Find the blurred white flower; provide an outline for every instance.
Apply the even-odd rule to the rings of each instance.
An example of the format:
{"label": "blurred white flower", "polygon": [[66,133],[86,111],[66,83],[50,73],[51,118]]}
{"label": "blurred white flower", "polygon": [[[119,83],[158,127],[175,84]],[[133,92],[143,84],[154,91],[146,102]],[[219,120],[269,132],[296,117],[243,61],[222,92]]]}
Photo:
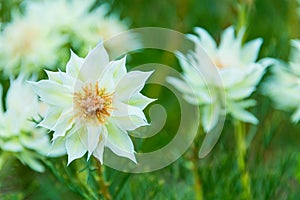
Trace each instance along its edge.
{"label": "blurred white flower", "polygon": [[[2,104],[1,103],[0,122],[0,148],[3,152],[10,153],[18,158],[23,163],[27,165],[36,171],[40,172],[44,171],[44,167],[39,161],[39,159],[45,157],[50,149],[50,141],[46,129],[36,128],[36,123],[31,120],[34,119],[39,119],[38,114],[42,114],[42,105],[39,101],[31,86],[27,84],[20,75],[16,80],[12,81],[6,96],[6,111],[3,110]],[[1,92],[1,98],[2,96],[2,90]]]}
{"label": "blurred white flower", "polygon": [[292,47],[289,64],[282,61],[277,60],[274,65],[271,69],[272,73],[271,77],[269,78],[263,86],[263,93],[271,98],[274,102],[278,108],[287,111],[293,111],[291,118],[294,123],[297,123],[300,119],[300,92],[299,94],[300,86],[300,40],[291,40]]}
{"label": "blurred white flower", "polygon": [[[186,56],[179,53],[177,57],[183,69],[183,75],[184,81],[170,77],[168,81],[176,87],[183,93],[184,97],[189,103],[201,106],[202,112],[202,123],[205,130],[208,131],[216,125],[219,115],[225,110],[221,110],[221,103],[217,93],[219,89],[224,90],[226,97],[226,112],[236,119],[246,122],[257,124],[259,120],[245,109],[256,104],[254,99],[247,99],[255,90],[257,85],[265,71],[265,64],[256,62],[259,50],[262,43],[262,39],[255,39],[243,45],[242,41],[245,30],[241,30],[235,37],[235,32],[233,27],[229,27],[223,32],[220,43],[218,46],[214,40],[207,31],[201,28],[194,28],[198,36],[192,35],[187,35],[195,43],[195,51]],[[212,79],[208,77],[203,77],[199,76],[199,71],[210,70],[203,58],[203,49],[214,63],[223,82],[222,86]],[[187,86],[189,84],[195,92],[195,96]],[[193,67],[198,67],[202,70],[198,70]],[[201,74],[205,76],[207,74]]]}
{"label": "blurred white flower", "polygon": [[108,55],[101,42],[83,59],[71,52],[71,57],[66,67],[66,72],[47,72],[49,80],[43,80],[32,84],[35,90],[42,100],[50,106],[43,121],[38,125],[54,131],[53,140],[53,148],[60,146],[65,146],[68,154],[68,164],[74,160],[81,157],[88,151],[88,159],[93,154],[102,164],[104,147],[106,146],[119,156],[127,157],[135,162],[134,147],[127,131],[133,130],[141,126],[148,125],[143,110],[153,100],[144,96],[140,93],[146,81],[152,72],[131,71],[127,73],[125,65],[126,57],[120,60],[109,62]]}
{"label": "blurred white flower", "polygon": [[[88,50],[90,46],[94,46],[98,44],[100,40],[104,41],[124,31],[128,30],[128,26],[126,22],[121,20],[115,15],[108,15],[109,8],[107,4],[102,5],[95,9],[91,9],[96,2],[95,0],[89,0],[84,2],[73,0],[53,0],[51,1],[27,1],[27,16],[33,20],[37,20],[68,37],[69,41],[73,47]],[[134,36],[127,33],[126,37],[119,39],[117,43],[110,42],[106,47],[110,51],[118,50],[119,47],[125,50],[132,48],[138,47],[138,42]],[[86,53],[85,51],[80,53]]]}
{"label": "blurred white flower", "polygon": [[28,0],[25,1],[26,7],[26,17],[31,20],[36,21],[50,27],[55,31],[59,31],[62,33],[67,33],[67,34],[71,32],[75,34],[80,34],[80,32],[85,31],[87,26],[89,22],[85,20],[89,19],[90,14],[89,11],[96,0],[87,0],[84,2],[76,0],[53,0],[49,1],[45,0],[40,1]]}
{"label": "blurred white flower", "polygon": [[[85,31],[81,31],[80,36],[82,40],[86,42],[86,44],[94,45],[98,44],[100,39],[104,41],[106,46],[104,47],[110,52],[114,53],[114,51],[120,51],[120,49],[123,51],[129,51],[133,49],[139,49],[140,45],[137,35],[128,32],[125,34],[128,29],[128,22],[120,20],[118,16],[114,14],[107,15],[108,11],[108,5],[102,5],[96,9],[92,12],[91,12],[89,20],[86,21],[89,23],[88,27]],[[119,33],[124,33],[120,37]]]}
{"label": "blurred white flower", "polygon": [[55,53],[63,41],[63,38],[59,37],[56,34],[52,33],[50,28],[46,24],[40,23],[24,18],[15,18],[11,23],[4,25],[4,30],[0,34],[0,69],[2,69],[6,75],[17,74],[20,72],[24,74],[30,74],[34,72],[39,72],[43,69],[53,66],[57,61],[57,57]]}

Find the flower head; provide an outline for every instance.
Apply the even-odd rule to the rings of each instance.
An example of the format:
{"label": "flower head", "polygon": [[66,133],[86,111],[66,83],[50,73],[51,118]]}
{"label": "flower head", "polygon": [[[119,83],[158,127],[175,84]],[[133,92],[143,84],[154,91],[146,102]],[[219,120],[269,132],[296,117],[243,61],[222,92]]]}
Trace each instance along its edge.
{"label": "flower head", "polygon": [[[170,77],[168,80],[183,93],[185,99],[189,102],[196,105],[200,105],[202,110],[202,122],[205,129],[207,131],[214,127],[217,122],[219,114],[223,112],[219,102],[217,89],[224,90],[226,97],[226,111],[234,117],[239,120],[255,124],[259,121],[249,112],[245,109],[255,104],[255,100],[246,100],[254,91],[264,72],[265,68],[263,64],[256,62],[259,50],[262,43],[262,39],[255,39],[243,45],[242,42],[244,30],[242,30],[236,35],[233,27],[229,27],[223,32],[220,43],[218,46],[212,37],[203,28],[195,28],[196,35],[187,35],[195,43],[195,51],[186,56],[179,53],[177,56],[183,69],[184,75],[184,81]],[[198,67],[203,70],[209,70],[206,62],[203,61],[203,48],[216,67],[224,84],[221,86],[212,78],[199,76],[199,71],[193,67]],[[196,91],[194,96],[187,88],[185,84],[188,84]]]}
{"label": "flower head", "polygon": [[113,52],[120,49],[126,51],[130,51],[130,50],[139,48],[140,44],[136,35],[129,32],[125,33],[128,29],[129,26],[127,21],[123,20],[124,21],[120,20],[118,16],[114,14],[108,15],[107,14],[109,10],[107,5],[103,5],[90,13],[90,18],[86,22],[90,24],[85,31],[81,32],[80,37],[83,42],[84,40],[86,44],[91,44],[96,45],[99,41],[100,38],[104,41],[108,41],[105,45],[109,52]]}
{"label": "flower head", "polygon": [[290,62],[286,63],[282,61],[277,60],[272,68],[272,76],[268,79],[264,85],[263,89],[263,93],[271,98],[275,104],[278,108],[287,111],[293,111],[293,115],[291,117],[292,121],[296,123],[300,120],[300,96],[299,92],[300,86],[300,61],[299,57],[300,53],[300,40],[292,40],[291,44],[293,46],[290,57]]}
{"label": "flower head", "polygon": [[0,32],[0,65],[5,74],[10,75],[19,73],[20,71],[23,73],[30,74],[34,72],[38,72],[42,69],[46,67],[53,66],[57,60],[54,52],[56,52],[63,41],[58,35],[51,33],[49,27],[41,23],[36,22],[25,18],[16,18],[10,23],[5,26],[3,32]]}
{"label": "flower head", "polygon": [[[108,5],[104,4],[92,10],[93,5],[97,2],[94,0],[89,0],[84,3],[74,0],[53,0],[51,1],[27,1],[27,17],[33,20],[36,20],[50,27],[57,32],[67,37],[73,48],[82,50],[89,49],[90,45],[94,46],[98,44],[100,40],[104,41],[124,31],[128,30],[128,26],[126,22],[120,20],[116,15],[108,15],[109,8]],[[128,47],[138,47],[138,42],[132,34],[127,34],[123,38],[119,39],[117,44],[112,42],[105,47],[112,51],[117,50],[114,48],[121,48],[126,50],[131,49]],[[79,53],[85,53],[84,51]]]}
{"label": "flower head", "polygon": [[10,154],[18,158],[19,160],[33,169],[40,172],[44,171],[44,167],[40,163],[38,159],[46,155],[50,149],[50,141],[46,129],[36,128],[36,123],[30,119],[38,119],[38,114],[42,114],[43,106],[38,100],[37,96],[32,89],[31,86],[24,82],[24,78],[20,77],[12,82],[6,96],[6,111],[4,111],[1,105],[0,122],[0,150]]}
{"label": "flower head", "polygon": [[134,149],[131,139],[128,135],[127,131],[133,130],[141,126],[148,125],[143,110],[153,100],[144,96],[140,93],[146,81],[152,72],[145,72],[137,71],[127,72],[125,65],[126,57],[116,61],[109,61],[108,55],[101,42],[88,54],[86,58],[80,58],[71,51],[71,57],[66,67],[66,72],[47,72],[49,80],[43,80],[32,84],[40,98],[50,106],[43,121],[38,125],[54,131],[53,139],[54,147],[64,145],[66,148],[68,156],[68,163],[83,156],[88,151],[88,158],[92,155],[96,157],[102,164],[104,147],[108,147],[117,155],[129,158],[135,162]]}

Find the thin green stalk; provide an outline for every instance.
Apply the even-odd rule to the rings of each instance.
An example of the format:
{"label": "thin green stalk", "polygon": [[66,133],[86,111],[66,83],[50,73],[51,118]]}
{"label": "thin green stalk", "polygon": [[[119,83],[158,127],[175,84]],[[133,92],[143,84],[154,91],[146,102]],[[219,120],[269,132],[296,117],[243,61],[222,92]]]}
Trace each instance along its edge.
{"label": "thin green stalk", "polygon": [[236,144],[237,150],[236,148],[237,160],[237,165],[241,175],[241,182],[243,191],[242,194],[242,199],[248,199],[246,200],[252,199],[251,196],[251,191],[250,178],[249,173],[246,167],[246,156],[247,150],[245,132],[245,128],[244,123],[240,122],[241,121],[236,121],[235,124],[235,132]]}
{"label": "thin green stalk", "polygon": [[98,167],[98,175],[99,173],[98,179],[100,187],[100,191],[98,192],[105,198],[103,199],[110,200],[112,199],[111,195],[109,191],[109,184],[105,181],[104,174],[104,166],[101,165],[99,161],[97,161]]}
{"label": "thin green stalk", "polygon": [[243,27],[247,27],[249,22],[249,16],[254,4],[254,0],[237,0],[237,4],[236,2],[237,8],[237,30],[239,30]]}
{"label": "thin green stalk", "polygon": [[191,158],[192,164],[192,171],[194,179],[195,185],[194,183],[194,188],[196,200],[202,200],[204,199],[202,185],[201,179],[198,172],[198,163],[199,159],[198,155],[198,151],[200,144],[199,142],[201,137],[204,135],[203,129],[200,124],[200,126],[198,129],[198,133],[195,139],[195,141],[196,141],[192,147]]}
{"label": "thin green stalk", "polygon": [[194,183],[195,196],[197,200],[203,200],[203,193],[202,186],[200,178],[198,171],[197,163],[198,159],[198,153],[195,147],[193,147],[193,155],[192,159],[193,165],[192,170],[194,178],[195,184]]}

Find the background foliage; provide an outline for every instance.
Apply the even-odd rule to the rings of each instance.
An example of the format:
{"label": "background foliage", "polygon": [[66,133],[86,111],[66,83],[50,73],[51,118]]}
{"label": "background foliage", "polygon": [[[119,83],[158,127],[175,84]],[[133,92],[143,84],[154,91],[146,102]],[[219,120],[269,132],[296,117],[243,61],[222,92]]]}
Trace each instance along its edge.
{"label": "background foliage", "polygon": [[[185,33],[192,33],[194,26],[201,26],[208,30],[219,41],[221,31],[233,23],[237,27],[247,23],[246,41],[258,37],[262,37],[264,41],[259,57],[273,57],[288,60],[290,39],[300,37],[299,16],[299,7],[296,0],[161,0],[124,0],[120,1],[114,0],[98,1],[96,6],[105,2],[111,5],[111,13],[119,13],[121,19],[125,18],[131,22],[131,28],[151,26],[170,28]],[[197,155],[202,139],[201,135],[196,138],[193,145],[182,157],[171,165],[158,171],[144,174],[128,174],[104,167],[104,178],[108,183],[108,191],[113,199],[200,199],[202,195],[204,199],[240,199],[242,192],[240,175],[236,162],[236,147],[231,119],[227,118],[225,126],[220,139],[214,149],[206,158],[199,160]],[[250,175],[252,195],[252,199],[298,199],[300,195],[300,145],[299,124],[292,124],[289,119],[289,113],[275,110],[270,100],[256,92],[252,95],[259,103],[252,111],[260,121],[258,126],[246,125],[248,150],[246,157],[247,165]],[[67,182],[61,182],[50,169],[54,166],[49,165],[49,170],[43,174],[35,173],[15,160],[11,159],[5,163],[4,167],[0,172],[0,199],[65,199],[81,199],[84,192],[77,190],[73,182],[75,178],[67,174],[73,172],[88,182],[86,187],[90,187],[87,169],[83,172],[75,171],[83,165],[80,161],[76,161],[67,168],[62,169],[66,164],[66,157],[55,159],[59,168],[66,171]],[[150,85],[143,90],[149,96],[155,98],[159,97],[159,103],[165,106],[168,114],[168,120],[163,130],[152,138],[144,140],[135,139],[136,150],[145,152],[160,148],[171,140],[177,129],[176,125],[179,121],[178,103],[166,88]],[[155,50],[146,50],[142,52],[132,53],[128,64],[132,67],[145,63],[154,62],[165,64],[180,70],[179,66],[174,56],[166,52]],[[17,8],[21,0],[0,0],[0,18],[1,22],[9,21],[12,7]],[[94,172],[92,167],[89,171]],[[8,81],[3,79],[2,83]],[[268,76],[268,72],[264,77]]]}

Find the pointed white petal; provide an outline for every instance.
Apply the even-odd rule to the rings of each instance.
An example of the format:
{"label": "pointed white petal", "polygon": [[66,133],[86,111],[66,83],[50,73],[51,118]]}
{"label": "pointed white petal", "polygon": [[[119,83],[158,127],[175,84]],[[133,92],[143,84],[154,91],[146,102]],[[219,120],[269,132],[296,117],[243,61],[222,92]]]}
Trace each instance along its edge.
{"label": "pointed white petal", "polygon": [[4,143],[1,147],[2,149],[6,151],[16,152],[20,152],[24,149],[23,148],[19,141],[15,139],[16,140],[11,140],[4,142]]}
{"label": "pointed white petal", "polygon": [[80,57],[78,57],[71,49],[70,53],[71,51],[71,56],[66,66],[66,73],[71,76],[75,78],[77,78],[79,71],[84,61],[84,59]]}
{"label": "pointed white petal", "polygon": [[200,70],[195,68],[195,67],[199,66],[199,63],[195,63],[194,61],[194,57],[190,56],[187,57],[180,53],[181,52],[176,52],[176,56],[179,62],[179,63],[183,70],[185,74],[189,81],[187,82],[192,82],[197,85],[203,85],[204,81],[202,77],[201,77],[198,75],[202,72]]}
{"label": "pointed white petal", "polygon": [[216,48],[216,43],[209,33],[204,29],[199,27],[197,27],[196,26],[195,31],[200,37],[201,45],[206,51],[208,51],[209,54],[213,52]]}
{"label": "pointed white petal", "polygon": [[107,137],[107,131],[106,127],[103,127],[103,131],[100,136],[99,139],[96,149],[94,150],[93,154],[100,162],[101,163],[103,164],[103,158],[104,148],[106,143]]}
{"label": "pointed white petal", "polygon": [[62,138],[58,138],[54,141],[52,143],[49,149],[47,156],[50,157],[56,157],[64,155],[68,152],[66,152],[66,147],[65,142],[66,142],[65,138],[61,137]]}
{"label": "pointed white petal", "polygon": [[127,71],[125,65],[126,61],[126,57],[125,57],[120,60],[110,62],[107,67],[102,74],[99,80],[99,86],[105,88],[107,92],[111,93],[114,92],[115,87],[123,76],[125,75]]}
{"label": "pointed white petal", "polygon": [[150,76],[153,72],[154,71],[148,72],[137,71],[133,71],[128,73],[120,80],[115,89],[115,93],[121,101],[122,100],[126,100],[130,99],[130,97],[136,94],[141,91],[144,86],[146,81]]}
{"label": "pointed white petal", "polygon": [[254,115],[242,108],[236,105],[231,108],[230,109],[229,111],[233,117],[239,120],[250,123],[257,125],[259,121],[258,120]]}
{"label": "pointed white petal", "polygon": [[222,34],[219,49],[227,50],[231,48],[235,41],[235,33],[234,28],[235,27],[231,26],[227,28],[226,28]]}
{"label": "pointed white petal", "polygon": [[226,93],[226,98],[236,100],[241,100],[247,97],[249,97],[256,88],[254,87],[249,87],[245,88],[243,87],[239,87],[237,88],[232,88],[228,89],[228,91]]}
{"label": "pointed white petal", "polygon": [[27,151],[23,152],[22,152],[19,157],[21,161],[22,162],[29,166],[32,169],[38,172],[40,172],[40,173],[45,171],[45,169],[43,165],[36,159],[34,157],[30,152],[25,152]]}
{"label": "pointed white petal", "polygon": [[233,68],[230,68],[222,70],[220,72],[224,88],[229,88],[238,83],[242,82],[244,79],[245,75],[244,71],[239,69]]}
{"label": "pointed white petal", "polygon": [[299,108],[293,113],[291,119],[292,117],[292,122],[295,123],[297,123],[300,119],[300,108]]}
{"label": "pointed white petal", "polygon": [[93,81],[98,80],[103,71],[105,70],[108,65],[109,61],[109,58],[107,53],[102,43],[100,43],[93,49],[92,49],[85,59],[81,69],[80,70],[80,76],[79,78],[84,82],[89,81]]}
{"label": "pointed white petal", "polygon": [[41,100],[49,104],[59,106],[66,106],[71,104],[73,99],[72,98],[72,94],[70,90],[55,82],[54,82],[47,80],[42,80],[36,83],[34,82],[31,82],[32,85],[37,94],[40,96]]}
{"label": "pointed white petal", "polygon": [[100,134],[102,130],[102,128],[100,127],[91,126],[87,126],[87,144],[88,156],[88,160],[89,158],[92,154],[96,148],[100,138]]}
{"label": "pointed white petal", "polygon": [[146,121],[145,115],[144,114],[142,110],[138,107],[133,106],[123,103],[119,101],[115,100],[114,102],[113,100],[113,106],[114,110],[112,112],[112,116],[116,117],[127,116],[136,116]]}
{"label": "pointed white petal", "polygon": [[125,55],[122,59],[114,61],[111,61],[109,64],[109,68],[112,68],[113,69],[112,73],[113,71],[113,77],[116,84],[120,81],[123,76],[126,75],[127,71],[126,67],[125,63],[126,65],[126,57]]}
{"label": "pointed white petal", "polygon": [[82,143],[79,134],[81,134],[82,130],[81,128],[80,130],[79,130],[71,136],[66,139],[66,148],[68,156],[68,165],[74,160],[83,156],[87,151],[87,150],[83,144]]}
{"label": "pointed white petal", "polygon": [[112,117],[114,118],[112,119],[114,122],[120,129],[126,131],[124,130],[130,131],[134,130],[142,126],[150,125],[146,122],[146,121],[139,117],[135,116],[131,115],[133,116]]}
{"label": "pointed white petal", "polygon": [[220,105],[219,105],[216,103],[215,103],[203,107],[202,110],[202,118],[201,116],[202,121],[202,125],[205,131],[208,132],[212,130],[216,125],[219,119],[221,110]]}
{"label": "pointed white petal", "polygon": [[130,159],[134,162],[136,163],[136,161],[134,153],[134,147],[132,142],[130,138],[126,132],[124,132],[111,122],[108,122],[106,126],[108,132],[107,145],[116,155],[129,158]]}
{"label": "pointed white petal", "polygon": [[62,109],[59,107],[53,106],[49,108],[48,109],[46,113],[44,118],[37,126],[46,128],[50,130],[53,130],[53,128],[57,122],[59,118],[62,113]]}
{"label": "pointed white petal", "polygon": [[259,39],[256,39],[246,43],[243,47],[241,51],[241,55],[244,62],[244,63],[248,64],[249,63],[255,62],[258,56],[259,51],[263,41],[261,38],[257,38]]}
{"label": "pointed white petal", "polygon": [[130,98],[129,101],[125,102],[128,103],[130,105],[137,107],[138,107],[143,110],[147,107],[146,106],[156,100],[157,99],[152,99],[145,96],[140,93],[139,93],[135,95]]}
{"label": "pointed white petal", "polygon": [[73,126],[74,121],[74,117],[72,111],[64,111],[60,116],[52,130],[54,131],[53,138],[54,141],[57,137],[65,136],[66,132]]}
{"label": "pointed white petal", "polygon": [[57,82],[55,83],[62,84],[62,82],[60,74],[62,72],[56,72],[45,70],[46,73],[50,81]]}

